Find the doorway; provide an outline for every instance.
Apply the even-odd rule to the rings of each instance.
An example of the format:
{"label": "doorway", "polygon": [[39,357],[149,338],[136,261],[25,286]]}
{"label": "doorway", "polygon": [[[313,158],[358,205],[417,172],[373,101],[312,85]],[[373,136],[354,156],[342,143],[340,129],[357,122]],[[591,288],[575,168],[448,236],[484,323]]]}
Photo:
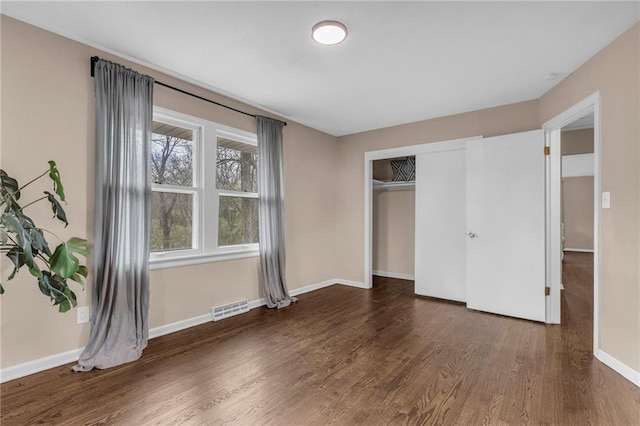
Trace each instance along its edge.
{"label": "doorway", "polygon": [[[599,356],[599,290],[600,195],[600,94],[596,92],[543,125],[549,150],[547,158],[547,260],[547,281],[550,287],[550,295],[547,299],[547,323],[561,323],[563,254],[567,248],[567,261],[573,261],[576,253],[590,253],[588,245],[592,242],[593,258],[593,354]],[[585,214],[585,194],[589,187],[593,195],[586,198],[591,201],[591,214]],[[577,202],[575,197],[582,199],[579,214],[582,218],[576,218],[576,212],[564,210],[562,206],[575,210]],[[569,132],[589,129],[580,136],[581,142],[570,142],[577,133],[572,136]],[[566,155],[583,156],[564,160],[563,168],[563,148]],[[593,232],[586,232],[584,228],[590,219]],[[592,178],[574,180],[573,177],[587,178],[592,173]],[[566,220],[573,221],[569,226]],[[592,141],[593,148],[588,147]],[[569,247],[576,244],[580,247]]]}

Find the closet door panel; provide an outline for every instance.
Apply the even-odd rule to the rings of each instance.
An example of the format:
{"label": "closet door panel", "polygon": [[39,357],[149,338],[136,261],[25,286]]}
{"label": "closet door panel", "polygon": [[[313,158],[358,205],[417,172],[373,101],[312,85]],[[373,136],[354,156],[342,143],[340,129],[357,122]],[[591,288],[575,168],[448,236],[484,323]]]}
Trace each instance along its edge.
{"label": "closet door panel", "polygon": [[466,158],[464,149],[416,155],[416,193],[415,277],[415,294],[463,302],[466,298],[466,238],[465,234],[466,222]]}

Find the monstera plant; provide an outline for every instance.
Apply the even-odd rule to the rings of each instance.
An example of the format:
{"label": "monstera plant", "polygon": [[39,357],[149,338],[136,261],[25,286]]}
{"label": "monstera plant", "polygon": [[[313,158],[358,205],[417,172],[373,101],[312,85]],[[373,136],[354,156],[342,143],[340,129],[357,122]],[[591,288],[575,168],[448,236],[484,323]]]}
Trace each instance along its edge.
{"label": "monstera plant", "polygon": [[[4,171],[0,168],[0,253],[6,255],[13,265],[13,270],[7,280],[13,279],[23,265],[37,281],[40,291],[51,299],[54,305],[58,305],[59,312],[66,312],[77,305],[76,296],[68,285],[68,280],[75,281],[83,287],[88,270],[75,255],[80,255],[85,257],[89,254],[90,246],[86,240],[74,237],[64,241],[51,232],[37,226],[27,214],[28,210],[44,203],[52,209],[55,218],[68,225],[67,218],[62,206],[65,201],[64,189],[60,177],[60,173],[54,161],[49,161],[49,168],[40,175],[22,186]],[[25,187],[48,175],[53,184],[53,192],[44,191],[44,195],[23,205],[21,198]],[[52,252],[46,236],[56,238],[59,243]],[[0,282],[0,294],[5,292]]]}

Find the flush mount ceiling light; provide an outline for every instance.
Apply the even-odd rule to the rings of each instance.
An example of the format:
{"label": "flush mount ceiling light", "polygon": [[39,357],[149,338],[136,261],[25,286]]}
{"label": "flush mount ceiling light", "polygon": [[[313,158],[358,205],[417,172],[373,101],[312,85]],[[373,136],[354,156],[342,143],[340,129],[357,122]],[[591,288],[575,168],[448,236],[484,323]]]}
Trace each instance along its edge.
{"label": "flush mount ceiling light", "polygon": [[312,29],[312,36],[313,40],[321,44],[328,45],[333,45],[338,44],[345,40],[347,35],[347,27],[342,23],[337,21],[327,20],[315,24]]}

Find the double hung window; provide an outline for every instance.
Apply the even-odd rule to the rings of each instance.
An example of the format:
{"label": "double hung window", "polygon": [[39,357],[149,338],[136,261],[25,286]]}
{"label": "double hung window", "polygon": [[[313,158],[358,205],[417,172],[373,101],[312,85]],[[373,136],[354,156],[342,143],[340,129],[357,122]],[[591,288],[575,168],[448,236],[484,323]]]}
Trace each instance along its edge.
{"label": "double hung window", "polygon": [[151,209],[151,267],[158,268],[252,256],[257,255],[258,233],[258,207],[257,176],[258,168],[256,135],[209,121],[155,107],[152,129],[150,160],[152,184]]}

